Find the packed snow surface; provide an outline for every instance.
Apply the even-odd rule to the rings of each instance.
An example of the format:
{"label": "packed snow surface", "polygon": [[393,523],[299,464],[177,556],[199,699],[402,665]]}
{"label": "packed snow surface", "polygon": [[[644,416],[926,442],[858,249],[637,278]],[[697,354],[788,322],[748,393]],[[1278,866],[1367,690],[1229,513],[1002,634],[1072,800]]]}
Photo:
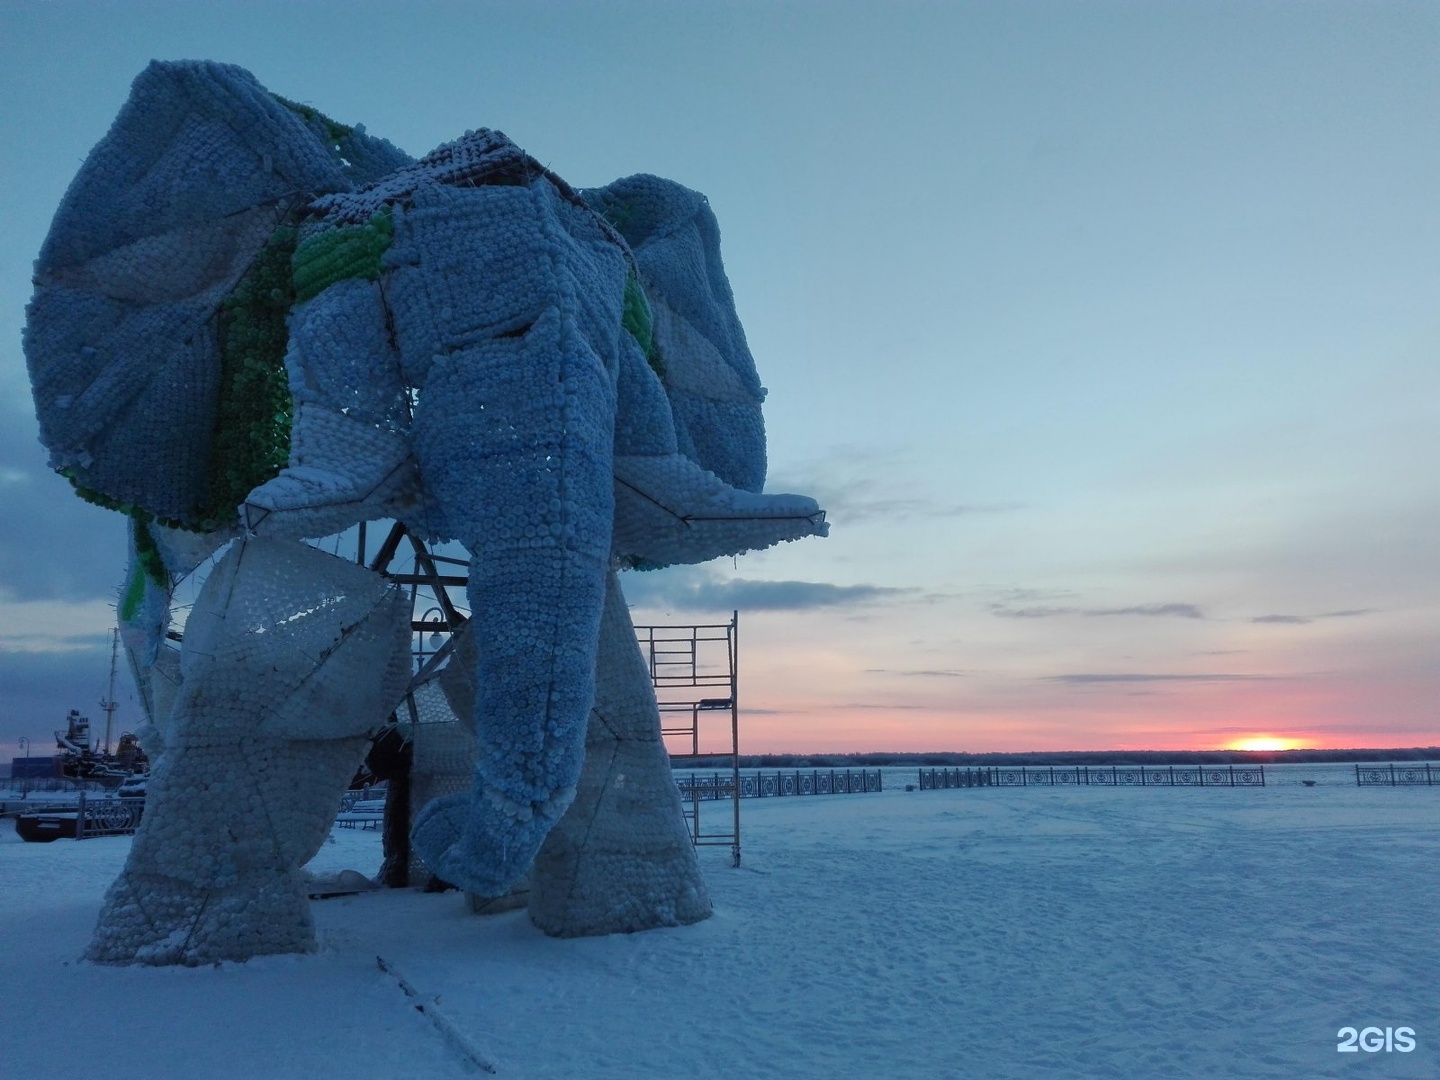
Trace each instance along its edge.
{"label": "packed snow surface", "polygon": [[[100,967],[80,962],[102,899],[130,845],[128,838],[24,844],[6,828],[0,836],[0,1076],[3,1080],[205,1078],[441,1078],[479,1075],[474,1059],[511,1078],[928,1077],[1433,1077],[1440,1073],[1440,789],[1357,788],[1346,769],[1331,769],[1310,789],[1271,769],[1267,788],[903,790],[904,771],[888,774],[883,794],[746,800],[743,868],[730,869],[728,849],[701,849],[716,915],[692,927],[586,939],[547,939],[518,911],[475,917],[458,895],[384,891],[314,902],[319,952],[201,968]],[[310,869],[318,875],[378,868],[379,833],[338,827]],[[1413,1028],[1414,1050],[1337,1053],[1341,1027]]]}

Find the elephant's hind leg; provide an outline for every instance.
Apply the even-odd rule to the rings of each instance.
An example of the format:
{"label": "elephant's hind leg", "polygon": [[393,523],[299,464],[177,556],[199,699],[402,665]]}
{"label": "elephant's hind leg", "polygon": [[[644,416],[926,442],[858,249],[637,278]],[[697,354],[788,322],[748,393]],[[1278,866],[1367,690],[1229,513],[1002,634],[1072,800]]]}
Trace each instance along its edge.
{"label": "elephant's hind leg", "polygon": [[235,546],[211,573],[186,626],[181,662],[183,681],[166,727],[165,747],[154,767],[145,813],[124,870],[108,892],[87,957],[102,963],[196,964],[282,952],[308,951],[313,945],[313,926],[299,871],[323,843],[339,806],[339,796],[363,755],[367,734],[388,715],[408,678],[408,605],[375,574],[297,543],[257,540]]}
{"label": "elephant's hind leg", "polygon": [[307,898],[295,871],[313,856],[323,842],[343,790],[362,756],[367,739],[363,736],[305,743],[262,737],[189,741],[167,747],[152,777],[145,821],[124,871],[111,886],[87,958],[101,963],[200,964],[273,953],[307,951],[313,947],[314,931]]}

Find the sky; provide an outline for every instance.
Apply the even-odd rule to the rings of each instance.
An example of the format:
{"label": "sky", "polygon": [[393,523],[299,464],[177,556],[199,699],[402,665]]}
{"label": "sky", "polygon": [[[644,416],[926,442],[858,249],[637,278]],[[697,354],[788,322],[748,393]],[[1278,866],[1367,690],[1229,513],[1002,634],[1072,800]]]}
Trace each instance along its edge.
{"label": "sky", "polygon": [[[1269,738],[1278,745],[1395,747],[1440,744],[1440,499],[1433,472],[1440,453],[1440,8],[1428,3],[1312,2],[820,3],[82,3],[0,3],[0,183],[7,194],[0,282],[0,758],[24,735],[41,755],[70,707],[98,716],[124,553],[124,520],[73,498],[39,447],[20,341],[32,263],[67,184],[150,59],[219,59],[249,68],[268,88],[421,154],[470,128],[496,127],[578,187],[651,171],[705,192],[721,223],[726,267],[768,397],[769,490],[813,494],[828,511],[832,535],[702,566],[624,577],[636,622],[710,622],[740,610],[742,747],[750,751],[1204,749]],[[134,690],[121,676],[117,726],[139,724]]]}

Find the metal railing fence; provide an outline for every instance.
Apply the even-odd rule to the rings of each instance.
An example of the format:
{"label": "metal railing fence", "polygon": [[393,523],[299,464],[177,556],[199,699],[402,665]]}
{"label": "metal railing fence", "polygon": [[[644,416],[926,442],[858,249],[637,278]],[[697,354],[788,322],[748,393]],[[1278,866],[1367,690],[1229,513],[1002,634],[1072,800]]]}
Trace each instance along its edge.
{"label": "metal railing fence", "polygon": [[[853,794],[883,791],[883,780],[881,769],[839,770],[791,770],[741,774],[739,778],[739,798],[755,798],[806,795]],[[676,783],[683,798],[705,800],[734,798],[734,780],[731,774],[716,772],[710,775],[682,774],[675,777]]]}
{"label": "metal railing fence", "polygon": [[1427,786],[1440,785],[1440,767],[1433,767],[1428,762],[1411,765],[1355,764],[1357,786],[1405,786],[1418,785]]}
{"label": "metal railing fence", "polygon": [[142,816],[145,802],[145,798],[89,798],[82,790],[77,799],[75,840],[104,836],[133,834],[138,827]]}
{"label": "metal railing fence", "polygon": [[1209,766],[1089,766],[1056,767],[1048,766],[919,769],[919,790],[930,790],[946,788],[1043,786],[1050,787],[1221,787],[1266,786],[1264,766],[1213,765]]}

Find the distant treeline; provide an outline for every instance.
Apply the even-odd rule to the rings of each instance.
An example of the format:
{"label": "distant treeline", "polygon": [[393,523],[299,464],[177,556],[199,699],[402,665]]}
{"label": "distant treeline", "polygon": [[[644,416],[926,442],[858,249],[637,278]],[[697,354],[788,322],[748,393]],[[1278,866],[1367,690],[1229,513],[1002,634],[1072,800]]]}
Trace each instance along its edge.
{"label": "distant treeline", "polygon": [[[1213,750],[1209,751],[1091,751],[984,753],[944,752],[920,753],[879,752],[844,754],[778,754],[740,755],[741,768],[824,768],[922,766],[1093,765],[1264,764],[1440,760],[1440,747],[1397,749],[1309,749],[1274,751]],[[728,768],[729,758],[679,759],[676,768]]]}

